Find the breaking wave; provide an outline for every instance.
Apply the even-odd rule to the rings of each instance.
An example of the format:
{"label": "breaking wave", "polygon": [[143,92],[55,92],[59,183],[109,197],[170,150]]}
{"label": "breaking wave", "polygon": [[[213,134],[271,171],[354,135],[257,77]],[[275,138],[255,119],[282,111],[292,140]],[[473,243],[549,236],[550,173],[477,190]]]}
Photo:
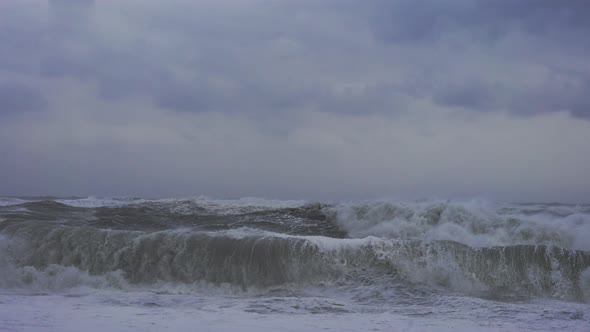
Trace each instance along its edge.
{"label": "breaking wave", "polygon": [[590,206],[551,204],[521,204],[503,205],[479,201],[425,201],[423,202],[403,202],[399,203],[377,202],[362,204],[335,205],[326,209],[341,229],[345,230],[350,237],[358,237],[375,236],[394,239],[417,239],[426,241],[447,240],[459,242],[473,247],[500,246],[522,244],[555,246],[583,250],[590,250]]}
{"label": "breaking wave", "polygon": [[476,296],[541,296],[590,303],[590,261],[587,207],[556,205],[493,205],[470,202],[441,202],[342,204],[331,205],[284,202],[263,203],[195,200],[129,200],[122,204],[72,204],[56,199],[4,205],[0,211],[0,288],[44,290],[65,289],[78,286],[128,288],[166,284],[228,287],[241,291],[257,289],[300,287],[342,287],[403,285],[440,291],[450,291]]}

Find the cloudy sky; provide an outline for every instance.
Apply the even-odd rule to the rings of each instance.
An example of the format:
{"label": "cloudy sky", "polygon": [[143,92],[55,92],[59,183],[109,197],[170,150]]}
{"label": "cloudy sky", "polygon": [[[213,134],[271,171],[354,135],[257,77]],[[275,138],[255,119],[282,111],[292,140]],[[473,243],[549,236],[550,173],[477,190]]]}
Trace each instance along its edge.
{"label": "cloudy sky", "polygon": [[508,201],[545,201],[590,202],[590,1],[585,0],[365,0],[0,0],[0,195],[188,196],[293,198],[331,200],[394,197],[409,199],[428,197],[477,197]]}

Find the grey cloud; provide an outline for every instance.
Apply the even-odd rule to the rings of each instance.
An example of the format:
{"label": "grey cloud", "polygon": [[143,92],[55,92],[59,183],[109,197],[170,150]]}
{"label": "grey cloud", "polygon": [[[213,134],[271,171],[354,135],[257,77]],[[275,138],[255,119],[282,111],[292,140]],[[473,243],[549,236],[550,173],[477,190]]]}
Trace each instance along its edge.
{"label": "grey cloud", "polygon": [[590,118],[590,95],[586,92],[590,91],[590,75],[581,72],[575,73],[569,72],[565,73],[560,70],[552,72],[532,82],[519,84],[512,82],[495,82],[483,79],[475,80],[466,80],[455,83],[451,83],[434,88],[433,102],[443,106],[460,107],[470,110],[481,110],[485,111],[502,110],[508,110],[518,114],[526,115],[565,110],[570,111],[575,117]]}
{"label": "grey cloud", "polygon": [[[152,99],[161,108],[183,111],[248,111],[265,112],[311,108],[332,111],[350,112],[354,110],[372,111],[370,105],[360,105],[360,100],[369,101],[369,96],[362,97],[362,90],[354,96],[345,96],[334,92],[334,81],[318,82],[315,76],[320,74],[310,67],[320,67],[314,54],[307,51],[295,55],[288,47],[297,48],[296,43],[321,47],[321,42],[313,42],[314,38],[333,44],[333,36],[314,37],[314,33],[321,35],[322,31],[297,21],[290,12],[279,6],[254,5],[255,10],[225,14],[213,5],[213,17],[197,12],[198,8],[185,4],[187,11],[169,11],[169,7],[162,7],[163,11],[155,13],[145,22],[136,22],[131,16],[128,25],[145,25],[151,28],[134,35],[125,50],[114,50],[110,44],[103,41],[90,30],[71,28],[84,22],[69,22],[70,29],[53,30],[53,42],[46,44],[41,59],[41,73],[48,78],[71,77],[96,81],[102,96],[107,99],[143,96]],[[276,55],[268,56],[272,43],[285,37],[286,41]],[[330,57],[343,46],[336,44],[334,50],[322,51],[322,58]],[[68,47],[73,42],[85,52],[79,55],[73,54]],[[196,76],[185,79],[178,78],[178,73]],[[288,3],[291,7],[301,10],[301,6]],[[294,38],[295,47],[289,44],[289,38]],[[237,23],[228,20],[235,16]],[[294,63],[303,70],[292,67]]]}
{"label": "grey cloud", "polygon": [[429,0],[423,1],[371,1],[371,28],[377,40],[395,49],[411,49],[416,57],[411,66],[415,69],[431,67],[402,88],[444,107],[460,107],[474,111],[488,111],[501,110],[523,115],[528,115],[565,110],[578,117],[589,118],[590,114],[587,92],[590,79],[590,70],[585,59],[590,46],[590,2],[582,0],[568,1],[535,0],[513,1],[506,0],[444,1]]}
{"label": "grey cloud", "polygon": [[569,38],[573,33],[581,37],[590,26],[590,2],[583,0],[562,1],[542,0],[523,0],[519,1],[503,0],[466,0],[446,1],[426,0],[417,2],[409,0],[379,1],[372,2],[374,15],[373,26],[375,34],[384,41],[414,43],[435,40],[451,33],[468,31],[482,41],[494,41],[513,30],[517,29],[533,35],[549,38],[552,42],[561,43],[567,42],[574,45],[590,46],[590,42],[582,38]]}
{"label": "grey cloud", "polygon": [[559,83],[554,85],[552,84],[542,89],[530,92],[526,95],[513,101],[515,102],[508,106],[513,106],[513,109],[520,110],[524,115],[531,109],[547,112],[555,110],[566,110],[571,112],[575,116],[583,118],[590,119],[590,97],[587,92],[590,91],[590,81],[587,79],[579,85],[572,87]]}
{"label": "grey cloud", "polygon": [[[223,108],[220,107],[225,100],[220,96],[216,96],[214,91],[208,88],[206,84],[200,85],[195,84],[189,85],[185,85],[171,84],[163,87],[156,92],[156,101],[158,106],[165,109],[171,109],[181,111],[219,111],[216,107]],[[232,96],[228,98],[236,98]]]}
{"label": "grey cloud", "polygon": [[42,44],[44,35],[43,24],[37,16],[30,14],[31,10],[23,4],[13,6],[13,10],[0,10],[0,75],[2,72],[19,73],[32,73],[36,71],[38,66],[37,57],[42,50]]}
{"label": "grey cloud", "polygon": [[[2,38],[22,44],[0,58],[9,70],[18,71],[39,66],[40,74],[49,79],[69,77],[95,83],[103,99],[146,98],[164,110],[267,113],[308,109],[351,114],[404,112],[406,101],[415,98],[431,100],[437,105],[487,111],[502,109],[521,114],[567,110],[580,117],[587,116],[582,82],[565,89],[563,81],[571,81],[569,65],[561,57],[583,58],[585,53],[578,50],[587,38],[580,38],[588,27],[584,2],[522,1],[377,1],[373,2],[333,1],[318,3],[309,1],[216,3],[178,1],[175,6],[149,2],[133,11],[131,3],[121,3],[123,11],[100,3],[55,0],[44,30],[41,22],[31,23],[29,29],[14,29]],[[510,69],[535,65],[564,73],[566,77],[533,85],[515,83]],[[482,40],[495,41],[489,60],[481,61],[473,51]],[[464,70],[459,63],[482,61],[468,76],[456,70]],[[500,78],[487,67],[491,60],[492,65],[505,67],[507,73]],[[441,51],[450,35],[460,50]],[[510,40],[513,33],[524,33],[523,40]],[[548,43],[566,45],[568,49],[552,47]],[[377,37],[376,43],[370,42],[371,34]]]}
{"label": "grey cloud", "polygon": [[468,82],[463,82],[458,86],[449,86],[436,92],[433,98],[434,102],[447,106],[458,107],[462,107],[470,109],[492,110],[498,104],[493,104],[497,101],[499,86],[491,86],[479,81],[466,81]]}
{"label": "grey cloud", "polygon": [[30,111],[38,111],[47,109],[48,103],[40,89],[25,85],[13,83],[0,84],[0,114],[14,113]]}

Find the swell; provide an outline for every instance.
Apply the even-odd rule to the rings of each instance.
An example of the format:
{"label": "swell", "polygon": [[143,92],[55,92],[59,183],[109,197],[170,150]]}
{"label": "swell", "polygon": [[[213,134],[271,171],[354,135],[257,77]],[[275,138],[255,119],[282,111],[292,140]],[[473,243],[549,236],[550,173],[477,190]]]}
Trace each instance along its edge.
{"label": "swell", "polygon": [[[474,248],[452,241],[437,241],[433,242],[388,240],[370,237],[365,239],[337,239],[315,236],[294,236],[250,230],[238,230],[223,232],[206,232],[182,229],[161,231],[149,233],[124,230],[106,230],[89,227],[43,224],[30,222],[9,224],[2,232],[0,256],[4,270],[11,269],[33,268],[39,271],[61,267],[73,267],[90,275],[108,275],[119,272],[127,283],[152,285],[161,281],[187,284],[203,282],[219,285],[229,284],[243,289],[290,285],[344,284],[353,287],[359,284],[405,283],[480,296],[500,295],[546,296],[575,301],[590,301],[590,252],[546,246],[520,245],[484,248]],[[22,278],[22,272],[11,275],[4,273],[1,285],[26,287],[28,280],[6,280],[12,278]]]}
{"label": "swell", "polygon": [[539,204],[497,204],[473,201],[378,202],[328,205],[319,203],[309,204],[274,201],[222,201],[199,199],[168,200],[114,199],[96,200],[54,200],[27,202],[16,205],[0,207],[0,219],[10,222],[37,221],[53,222],[107,229],[147,231],[159,231],[180,228],[207,231],[221,231],[245,227],[293,235],[314,235],[341,238],[363,238],[370,236],[392,239],[424,241],[428,242],[446,240],[455,241],[474,247],[506,246],[522,244],[533,245],[546,245],[590,251],[590,214],[587,205]]}
{"label": "swell", "polygon": [[86,207],[74,206],[51,200],[21,203],[11,206],[0,207],[0,217],[5,220],[4,224],[0,223],[0,230],[7,224],[33,221],[54,222],[71,225],[86,226],[103,229],[149,231],[157,231],[180,228],[188,228],[205,231],[219,231],[246,227],[294,235],[317,235],[342,238],[347,234],[324,212],[325,204],[311,204],[294,207],[283,207],[237,206],[231,207],[208,202],[187,200],[144,201],[140,200],[132,201],[122,205],[96,206]]}
{"label": "swell", "polygon": [[331,219],[329,219],[323,211],[323,205],[314,204],[293,208],[267,209],[256,210],[243,209],[227,214],[226,210],[212,211],[192,202],[173,202],[175,203],[157,204],[152,203],[110,208],[103,207],[95,209],[94,214],[95,219],[87,224],[99,228],[135,230],[161,230],[179,228],[190,228],[203,231],[221,231],[246,227],[280,233],[295,235],[317,235],[342,238],[347,234]]}

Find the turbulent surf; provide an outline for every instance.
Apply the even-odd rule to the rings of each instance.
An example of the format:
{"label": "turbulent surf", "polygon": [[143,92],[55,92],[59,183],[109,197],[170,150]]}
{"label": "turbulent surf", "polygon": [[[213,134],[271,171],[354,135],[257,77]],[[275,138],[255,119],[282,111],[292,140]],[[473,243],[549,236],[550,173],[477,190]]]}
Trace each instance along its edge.
{"label": "turbulent surf", "polygon": [[[146,292],[182,297],[233,298],[236,303],[248,303],[244,312],[354,315],[391,313],[405,317],[423,316],[434,320],[450,316],[476,324],[471,315],[481,315],[482,308],[488,308],[487,320],[494,327],[521,328],[549,329],[557,325],[580,331],[588,322],[590,295],[590,206],[555,204],[501,204],[478,201],[440,201],[400,202],[382,201],[331,204],[253,199],[213,200],[202,198],[179,200],[114,199],[41,197],[41,198],[0,198],[0,286],[3,296],[74,293],[81,291],[103,294],[118,293],[133,297]],[[531,322],[519,325],[519,315],[527,315]],[[549,314],[539,307],[551,307],[562,314]]]}

